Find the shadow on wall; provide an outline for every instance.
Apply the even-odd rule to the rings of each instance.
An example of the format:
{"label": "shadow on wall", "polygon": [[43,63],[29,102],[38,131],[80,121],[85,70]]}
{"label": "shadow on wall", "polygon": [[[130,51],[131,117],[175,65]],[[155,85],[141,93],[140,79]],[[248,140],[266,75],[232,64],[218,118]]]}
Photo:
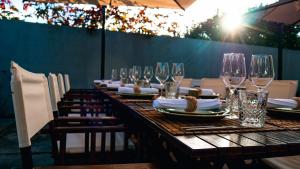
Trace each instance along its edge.
{"label": "shadow on wall", "polygon": [[10,73],[5,70],[1,70],[0,75],[0,117],[11,117],[12,115],[13,109],[12,111],[11,98],[12,98],[10,92],[9,92],[5,90],[10,89],[10,86],[5,86],[10,83],[6,83],[9,82],[10,82]]}

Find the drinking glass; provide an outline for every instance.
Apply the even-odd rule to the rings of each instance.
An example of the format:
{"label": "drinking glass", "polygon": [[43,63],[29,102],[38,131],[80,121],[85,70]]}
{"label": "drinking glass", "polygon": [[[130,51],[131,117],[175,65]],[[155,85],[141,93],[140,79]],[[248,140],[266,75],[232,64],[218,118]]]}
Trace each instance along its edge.
{"label": "drinking glass", "polygon": [[173,81],[178,83],[179,85],[180,83],[184,77],[184,64],[182,63],[173,63],[172,66],[172,79]]}
{"label": "drinking glass", "polygon": [[120,70],[120,74],[121,82],[124,83],[126,82],[127,76],[127,68],[121,68]]}
{"label": "drinking glass", "polygon": [[130,67],[129,72],[128,74],[130,75],[128,75],[131,82],[134,82],[133,73],[134,75],[134,70],[135,69],[131,68]]}
{"label": "drinking glass", "polygon": [[232,119],[237,118],[233,111],[233,100],[235,96],[235,92],[236,88],[240,86],[242,84],[246,77],[246,70],[245,59],[244,54],[238,53],[225,53],[223,57],[221,76],[221,77],[224,83],[229,89],[228,99],[230,102],[226,104],[228,111],[229,109],[229,116],[226,118]]}
{"label": "drinking glass", "polygon": [[112,69],[111,78],[112,81],[116,81],[118,78],[118,74],[117,69]]}
{"label": "drinking glass", "polygon": [[149,84],[153,76],[153,70],[152,66],[145,66],[144,69],[144,77],[146,81],[147,84]]}
{"label": "drinking glass", "polygon": [[133,77],[132,75],[135,84],[138,84],[139,79],[140,80],[142,72],[141,71],[141,66],[133,66]]}
{"label": "drinking glass", "polygon": [[255,91],[239,90],[239,105],[240,109],[239,116],[241,126],[250,127],[254,127],[256,128],[263,127],[265,122],[266,106],[267,106],[268,92],[266,91]]}
{"label": "drinking glass", "polygon": [[177,94],[178,85],[177,82],[166,82],[164,87],[165,91],[165,97],[171,99],[175,99]]}
{"label": "drinking glass", "polygon": [[167,62],[158,62],[156,66],[155,76],[156,78],[159,82],[161,86],[161,93],[160,98],[163,98],[162,93],[162,88],[164,87],[162,87],[169,77],[169,66]]}
{"label": "drinking glass", "polygon": [[258,91],[262,91],[265,88],[271,83],[275,76],[272,55],[252,55],[250,69],[249,77],[252,82],[252,84],[256,86],[258,90]]}

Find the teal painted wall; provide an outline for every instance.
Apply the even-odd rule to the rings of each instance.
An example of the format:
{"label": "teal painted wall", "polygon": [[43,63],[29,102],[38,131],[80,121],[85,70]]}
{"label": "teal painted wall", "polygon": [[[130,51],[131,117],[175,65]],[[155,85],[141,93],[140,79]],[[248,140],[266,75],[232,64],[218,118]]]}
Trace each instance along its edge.
{"label": "teal painted wall", "polygon": [[[47,74],[50,72],[56,73],[60,72],[70,74],[71,86],[74,88],[84,88],[89,87],[93,79],[98,79],[100,75],[101,35],[101,30],[90,31],[85,29],[73,28],[21,22],[0,20],[0,117],[10,115],[12,111],[10,91],[9,85],[10,77],[9,67],[11,59],[15,61],[25,68],[33,72],[42,72]],[[196,78],[209,77],[218,77],[222,55],[227,52],[238,52],[245,53],[248,65],[252,54],[259,53],[273,54],[276,66],[277,64],[277,49],[273,48],[220,42],[164,37],[147,36],[136,34],[130,34],[114,32],[106,32],[106,70],[105,77],[110,78],[110,72],[111,68],[129,67],[133,65],[155,65],[157,61],[180,62],[185,63],[186,77]],[[284,63],[289,64],[289,67],[284,67],[284,77],[288,79],[300,79],[300,75],[290,75],[291,70],[294,72],[300,72],[297,64],[300,60],[298,56],[300,52],[298,51],[284,50]],[[1,106],[2,102],[7,102],[6,106]]]}

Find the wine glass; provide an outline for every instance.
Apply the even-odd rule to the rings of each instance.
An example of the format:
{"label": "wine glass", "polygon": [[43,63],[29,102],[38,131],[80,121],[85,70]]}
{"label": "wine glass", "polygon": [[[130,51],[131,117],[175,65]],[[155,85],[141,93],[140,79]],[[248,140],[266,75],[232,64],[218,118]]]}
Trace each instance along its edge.
{"label": "wine glass", "polygon": [[233,102],[235,95],[234,93],[237,87],[238,87],[243,83],[246,78],[246,70],[245,59],[244,54],[238,53],[226,53],[228,54],[224,54],[222,65],[221,77],[225,85],[225,86],[229,87],[229,95],[228,97],[230,101],[230,103],[227,108],[229,109],[229,114],[228,118],[230,119],[237,118],[233,113]]}
{"label": "wine glass", "polygon": [[180,83],[184,77],[184,64],[182,63],[173,63],[172,68],[172,80],[175,82],[177,82],[177,84],[181,84]]}
{"label": "wine glass", "polygon": [[259,92],[264,90],[272,81],[273,80],[275,75],[274,70],[273,60],[272,55],[252,55],[250,67],[250,70],[249,77],[252,82],[252,84],[256,86]]}
{"label": "wine glass", "polygon": [[150,82],[153,76],[153,70],[152,66],[145,66],[144,69],[144,73],[143,71],[144,77],[145,79],[147,84]]}
{"label": "wine glass", "polygon": [[141,71],[141,66],[133,66],[133,75],[132,76],[135,84],[138,84],[139,79],[140,80],[142,72]]}
{"label": "wine glass", "polygon": [[117,69],[112,69],[111,78],[112,81],[114,81],[118,79],[118,74]]}
{"label": "wine glass", "polygon": [[159,82],[161,86],[161,93],[160,98],[164,98],[162,96],[162,88],[164,87],[162,87],[169,77],[169,66],[167,62],[158,62],[156,66],[155,76],[156,78]]}
{"label": "wine glass", "polygon": [[135,69],[131,68],[130,67],[129,72],[128,74],[130,75],[128,75],[131,82],[134,82],[133,73],[134,75],[134,70]]}
{"label": "wine glass", "polygon": [[121,82],[124,83],[125,83],[125,82],[127,78],[127,68],[121,68],[120,70],[120,74]]}

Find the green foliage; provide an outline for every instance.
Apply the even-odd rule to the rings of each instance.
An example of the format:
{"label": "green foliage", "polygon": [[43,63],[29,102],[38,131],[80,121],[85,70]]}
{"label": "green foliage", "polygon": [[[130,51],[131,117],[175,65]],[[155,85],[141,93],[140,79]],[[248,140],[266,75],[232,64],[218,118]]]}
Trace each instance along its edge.
{"label": "green foliage", "polygon": [[264,46],[277,47],[279,42],[281,28],[284,32],[282,44],[284,48],[296,49],[300,49],[300,39],[298,35],[300,31],[300,26],[285,26],[282,28],[282,25],[261,21],[256,21],[255,23],[247,24],[242,25],[240,28],[233,32],[225,32],[222,28],[221,23],[223,16],[216,15],[212,19],[208,19],[208,20],[192,27],[185,36],[185,37],[189,38],[193,38],[218,41],[239,43],[255,45]]}
{"label": "green foliage", "polygon": [[11,1],[2,0],[0,3],[0,19],[19,20],[19,18],[18,13],[19,13],[18,9],[14,6],[12,5]]}
{"label": "green foliage", "polygon": [[[16,19],[34,22],[48,23],[52,25],[67,26],[92,29],[101,29],[103,19],[105,19],[106,25],[105,29],[116,31],[137,33],[151,35],[159,35],[180,36],[181,31],[180,26],[176,21],[169,19],[169,15],[182,16],[180,12],[176,11],[162,12],[159,10],[145,7],[135,8],[131,7],[127,8],[121,7],[114,7],[108,6],[106,9],[106,18],[103,18],[102,13],[102,6],[97,5],[62,4],[64,3],[43,3],[31,1],[29,2],[24,2],[23,11],[19,12],[11,3],[12,2],[1,0],[4,2],[0,2],[0,19]],[[16,15],[19,17],[10,17]]]}

